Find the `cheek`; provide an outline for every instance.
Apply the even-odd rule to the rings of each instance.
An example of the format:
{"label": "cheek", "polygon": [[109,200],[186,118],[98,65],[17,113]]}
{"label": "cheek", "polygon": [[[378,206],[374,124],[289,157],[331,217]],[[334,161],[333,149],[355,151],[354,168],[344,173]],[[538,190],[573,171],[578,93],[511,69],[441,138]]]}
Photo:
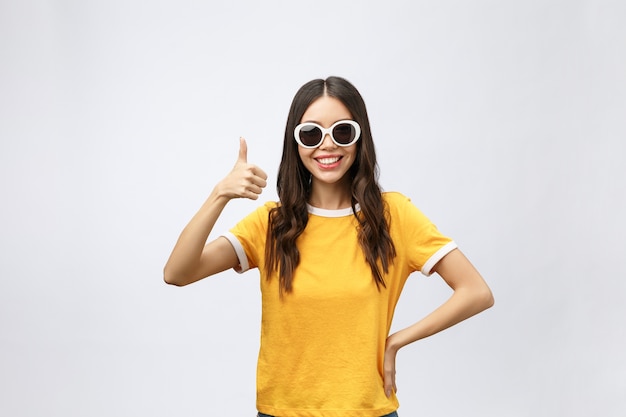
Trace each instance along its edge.
{"label": "cheek", "polygon": [[350,152],[350,165],[348,169],[349,170],[351,171],[352,170],[358,165],[357,160],[358,156],[358,152],[356,152],[356,148],[354,151]]}
{"label": "cheek", "polygon": [[314,150],[307,149],[302,147],[298,146],[298,154],[300,158],[300,160],[304,162],[304,161],[310,157]]}
{"label": "cheek", "polygon": [[356,162],[357,154],[356,147],[352,148],[354,149],[350,149],[349,154],[348,152],[350,158],[353,164],[355,160]]}

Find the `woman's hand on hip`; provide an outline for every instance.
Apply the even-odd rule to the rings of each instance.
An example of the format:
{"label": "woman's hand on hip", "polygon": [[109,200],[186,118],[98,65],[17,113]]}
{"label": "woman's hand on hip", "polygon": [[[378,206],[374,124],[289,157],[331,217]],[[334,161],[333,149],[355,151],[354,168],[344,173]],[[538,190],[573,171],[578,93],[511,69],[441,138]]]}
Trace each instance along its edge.
{"label": "woman's hand on hip", "polygon": [[384,388],[386,397],[390,397],[393,393],[397,392],[396,379],[396,361],[397,349],[389,343],[389,338],[388,337],[384,357],[383,368]]}

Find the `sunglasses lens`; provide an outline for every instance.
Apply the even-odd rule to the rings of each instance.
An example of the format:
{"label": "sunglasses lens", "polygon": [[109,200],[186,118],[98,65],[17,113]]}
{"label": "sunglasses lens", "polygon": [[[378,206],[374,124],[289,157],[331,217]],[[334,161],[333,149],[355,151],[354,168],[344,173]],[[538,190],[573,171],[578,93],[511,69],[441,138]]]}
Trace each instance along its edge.
{"label": "sunglasses lens", "polygon": [[303,125],[299,132],[299,138],[303,145],[308,146],[314,146],[318,145],[321,141],[322,137],[322,133],[320,129],[313,125]]}
{"label": "sunglasses lens", "polygon": [[336,126],[335,126],[332,133],[335,140],[336,141],[341,144],[344,145],[350,144],[356,137],[356,130],[354,126],[348,123],[342,123]]}

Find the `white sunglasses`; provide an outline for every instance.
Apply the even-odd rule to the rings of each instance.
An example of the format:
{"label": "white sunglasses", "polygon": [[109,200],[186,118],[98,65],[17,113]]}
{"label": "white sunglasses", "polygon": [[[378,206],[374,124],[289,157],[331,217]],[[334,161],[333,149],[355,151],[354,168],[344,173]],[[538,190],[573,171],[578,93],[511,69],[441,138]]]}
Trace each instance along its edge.
{"label": "white sunglasses", "polygon": [[335,123],[327,129],[324,128],[318,124],[311,122],[300,123],[294,130],[294,138],[299,145],[305,148],[316,148],[321,146],[326,135],[329,134],[333,142],[337,145],[343,147],[349,146],[357,142],[360,137],[361,130],[359,124],[353,120],[342,120]]}

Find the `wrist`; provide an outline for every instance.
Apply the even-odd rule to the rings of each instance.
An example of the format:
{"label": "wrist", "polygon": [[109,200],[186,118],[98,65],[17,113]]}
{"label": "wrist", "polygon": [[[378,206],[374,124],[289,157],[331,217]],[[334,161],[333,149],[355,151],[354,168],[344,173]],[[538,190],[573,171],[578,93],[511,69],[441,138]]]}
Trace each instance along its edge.
{"label": "wrist", "polygon": [[226,187],[223,186],[222,182],[217,183],[214,188],[209,197],[209,199],[210,199],[216,202],[221,202],[226,203],[232,198],[227,191]]}
{"label": "wrist", "polygon": [[386,350],[391,353],[397,353],[397,352],[402,346],[401,344],[397,333],[388,336],[386,343]]}
{"label": "wrist", "polygon": [[221,192],[218,186],[216,186],[207,198],[198,213],[205,213],[207,214],[215,211],[216,209],[219,213],[225,207],[230,199],[229,197]]}

